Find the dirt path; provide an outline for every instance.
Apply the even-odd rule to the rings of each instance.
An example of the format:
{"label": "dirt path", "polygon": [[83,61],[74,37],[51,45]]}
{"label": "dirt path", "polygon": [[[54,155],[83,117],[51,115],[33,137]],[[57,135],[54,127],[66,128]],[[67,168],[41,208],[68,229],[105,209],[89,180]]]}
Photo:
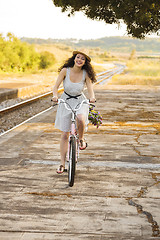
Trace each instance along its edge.
{"label": "dirt path", "polygon": [[145,239],[160,239],[160,210],[159,206],[160,196],[160,110],[160,95],[158,91],[105,89],[96,88],[97,106],[103,117],[103,125],[98,129],[90,125],[86,136],[88,143],[88,149],[82,152],[77,167],[77,173],[74,187],[69,188],[67,182],[67,174],[57,175],[56,170],[60,160],[59,151],[59,144],[60,132],[54,128],[54,123],[55,112],[52,110],[19,127],[0,138],[0,164],[1,168],[0,175],[0,215],[0,240],[7,240],[14,239],[18,240],[55,239],[75,240],[80,239],[102,240],[109,239]]}

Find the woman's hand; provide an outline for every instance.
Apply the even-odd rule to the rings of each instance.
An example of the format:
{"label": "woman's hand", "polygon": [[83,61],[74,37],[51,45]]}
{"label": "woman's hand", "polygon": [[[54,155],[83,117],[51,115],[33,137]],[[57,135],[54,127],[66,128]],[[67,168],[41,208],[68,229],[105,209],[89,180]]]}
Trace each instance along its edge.
{"label": "woman's hand", "polygon": [[51,100],[52,101],[57,103],[58,99],[58,95],[57,97],[58,93],[58,89],[61,83],[62,83],[66,76],[66,73],[67,69],[65,68],[63,68],[60,72],[55,84],[53,88],[53,96]]}
{"label": "woman's hand", "polygon": [[96,101],[96,99],[94,98],[90,98],[89,101],[91,103],[95,103]]}
{"label": "woman's hand", "polygon": [[57,96],[53,96],[51,100],[51,101],[56,102],[58,101],[58,97]]}

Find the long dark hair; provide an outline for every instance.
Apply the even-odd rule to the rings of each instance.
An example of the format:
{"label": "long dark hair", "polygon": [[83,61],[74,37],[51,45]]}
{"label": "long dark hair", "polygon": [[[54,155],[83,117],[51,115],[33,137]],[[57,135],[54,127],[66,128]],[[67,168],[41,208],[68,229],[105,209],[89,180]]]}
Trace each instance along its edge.
{"label": "long dark hair", "polygon": [[[88,75],[92,82],[93,83],[97,81],[95,75],[96,75],[94,70],[91,64],[87,58],[86,57],[85,63],[82,68],[83,69],[85,69],[88,74]],[[72,57],[68,58],[65,62],[58,70],[59,73],[63,68],[72,67],[73,67],[75,63],[74,60],[77,54],[74,54]]]}

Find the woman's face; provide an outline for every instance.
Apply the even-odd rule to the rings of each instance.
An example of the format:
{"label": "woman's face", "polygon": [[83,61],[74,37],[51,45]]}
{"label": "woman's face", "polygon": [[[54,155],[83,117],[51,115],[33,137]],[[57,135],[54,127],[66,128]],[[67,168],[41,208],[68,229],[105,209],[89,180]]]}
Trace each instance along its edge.
{"label": "woman's face", "polygon": [[76,66],[78,67],[82,67],[85,63],[86,59],[84,55],[79,53],[78,53],[75,58],[74,61]]}

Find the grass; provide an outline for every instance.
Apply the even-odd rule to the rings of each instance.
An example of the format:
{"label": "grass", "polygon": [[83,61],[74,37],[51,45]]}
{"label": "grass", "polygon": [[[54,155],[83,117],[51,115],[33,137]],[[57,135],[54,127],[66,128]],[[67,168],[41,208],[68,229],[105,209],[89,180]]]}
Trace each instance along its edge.
{"label": "grass", "polygon": [[160,76],[160,61],[158,60],[151,60],[145,59],[143,60],[129,61],[127,65],[127,66],[129,70],[132,75],[135,75],[151,77],[156,77]]}
{"label": "grass", "polygon": [[110,84],[115,85],[139,85],[156,86],[160,86],[160,61],[158,60],[152,60],[145,59],[141,60],[137,60],[129,61],[127,63],[127,67],[123,74],[117,75],[113,77],[111,82],[110,83]]}

